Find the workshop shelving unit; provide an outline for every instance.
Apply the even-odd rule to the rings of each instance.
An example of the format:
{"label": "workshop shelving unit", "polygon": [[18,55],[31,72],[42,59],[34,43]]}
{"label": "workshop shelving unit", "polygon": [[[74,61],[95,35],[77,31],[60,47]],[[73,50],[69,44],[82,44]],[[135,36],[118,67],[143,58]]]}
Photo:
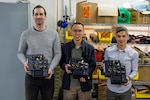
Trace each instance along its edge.
{"label": "workshop shelving unit", "polygon": [[[90,35],[91,33],[97,35],[97,32],[103,32],[107,31],[107,32],[109,31],[114,33],[115,32],[115,28],[119,26],[123,26],[127,28],[129,32],[129,34],[136,35],[141,35],[150,36],[150,25],[148,24],[85,24],[84,30],[85,32],[87,42],[88,42],[94,46],[96,50],[97,49],[100,49],[101,51],[101,47],[104,47],[105,48],[111,45],[113,45],[113,43],[108,42],[104,43],[100,43],[100,42],[96,43],[92,43],[94,42],[90,40]],[[138,86],[134,84],[133,85],[135,94],[135,98],[150,98],[150,94],[149,89],[150,83],[146,83],[144,87],[143,84],[138,84]],[[107,76],[106,78],[105,76],[101,74],[101,71],[99,67],[98,66],[99,66],[101,62],[97,62],[97,65],[96,69],[93,74],[93,80],[107,80]],[[141,80],[143,79],[141,78],[146,76],[141,76],[141,74],[140,74],[143,69],[140,67],[145,67],[145,66],[149,67],[149,71],[150,69],[150,64],[139,64],[139,70],[142,70],[138,72],[136,76],[133,80],[134,82],[138,83],[138,79],[140,82],[141,83],[145,83],[145,81],[150,81],[148,80]],[[150,46],[149,46],[150,44],[140,44],[134,43],[136,44],[130,44],[131,46],[135,46],[141,49],[141,50],[145,50],[150,51]],[[66,30],[66,40],[69,41],[72,39],[72,36],[68,36],[68,32]],[[146,89],[145,87],[146,85]],[[143,90],[142,88],[143,86]],[[114,34],[113,35],[114,37]]]}
{"label": "workshop shelving unit", "polygon": [[[123,25],[115,24],[86,24],[85,27],[85,32],[94,33],[94,32],[105,31],[109,31],[114,32],[113,28],[112,27],[124,26],[129,30],[129,34],[136,35],[141,35],[150,36],[150,25],[145,24],[145,25],[138,24],[140,25],[134,24],[121,24]],[[136,76],[133,80],[133,81],[137,83],[140,82],[137,86],[137,84],[133,84],[135,96],[135,98],[150,98],[150,82],[146,82],[150,80],[149,79],[147,80],[148,79],[143,80],[143,76],[144,77],[146,77],[146,73],[145,76],[142,75],[143,68],[141,67],[149,67],[149,68],[146,68],[150,70],[150,66],[150,64],[139,64],[139,71]],[[93,79],[102,80],[107,80],[107,76],[106,78],[105,76],[101,74],[101,70],[98,68],[97,68],[93,74]],[[133,46],[135,46],[139,48],[144,51],[145,50],[150,51],[150,46],[149,46],[150,44],[135,44],[137,43],[130,45]],[[99,44],[90,43],[93,45],[97,48],[98,48],[97,45],[105,45],[105,47],[107,47],[106,45],[113,45],[113,43],[97,43]],[[100,65],[100,62],[97,62],[98,67]],[[90,34],[86,35],[89,36],[89,35]],[[148,78],[148,75],[147,76]],[[145,83],[147,84],[144,84]]]}

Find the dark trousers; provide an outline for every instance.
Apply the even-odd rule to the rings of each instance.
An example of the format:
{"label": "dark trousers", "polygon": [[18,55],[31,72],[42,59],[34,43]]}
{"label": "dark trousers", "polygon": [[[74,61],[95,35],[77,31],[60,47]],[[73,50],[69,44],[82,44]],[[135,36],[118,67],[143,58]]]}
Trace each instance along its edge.
{"label": "dark trousers", "polygon": [[131,100],[131,89],[130,89],[127,91],[123,93],[117,93],[110,91],[107,87],[106,96],[106,100]]}
{"label": "dark trousers", "polygon": [[37,78],[35,78],[27,74],[26,73],[25,82],[25,92],[26,100],[38,100],[38,96],[39,92],[40,92],[42,99],[43,100],[51,100],[53,99],[54,87],[54,75],[52,75],[51,79]]}

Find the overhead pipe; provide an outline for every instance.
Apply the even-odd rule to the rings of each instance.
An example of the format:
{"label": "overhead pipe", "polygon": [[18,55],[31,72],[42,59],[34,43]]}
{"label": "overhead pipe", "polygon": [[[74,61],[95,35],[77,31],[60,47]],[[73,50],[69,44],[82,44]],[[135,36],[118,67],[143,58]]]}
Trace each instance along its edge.
{"label": "overhead pipe", "polygon": [[[56,22],[58,22],[58,0],[56,0]],[[58,27],[56,23],[56,30],[58,33]]]}

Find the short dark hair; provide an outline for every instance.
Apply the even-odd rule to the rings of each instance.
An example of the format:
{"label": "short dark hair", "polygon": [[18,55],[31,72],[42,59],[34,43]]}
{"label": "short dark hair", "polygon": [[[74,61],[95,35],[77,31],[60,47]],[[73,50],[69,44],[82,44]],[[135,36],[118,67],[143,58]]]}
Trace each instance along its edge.
{"label": "short dark hair", "polygon": [[125,27],[117,27],[116,31],[116,35],[118,32],[125,31],[128,36],[129,34],[128,33],[128,29]]}
{"label": "short dark hair", "polygon": [[34,16],[34,10],[37,8],[42,8],[44,11],[45,16],[46,15],[46,11],[44,7],[40,5],[38,5],[34,7],[32,12]]}
{"label": "short dark hair", "polygon": [[80,22],[76,22],[71,25],[71,30],[73,26],[78,24],[83,26],[84,29],[84,24]]}

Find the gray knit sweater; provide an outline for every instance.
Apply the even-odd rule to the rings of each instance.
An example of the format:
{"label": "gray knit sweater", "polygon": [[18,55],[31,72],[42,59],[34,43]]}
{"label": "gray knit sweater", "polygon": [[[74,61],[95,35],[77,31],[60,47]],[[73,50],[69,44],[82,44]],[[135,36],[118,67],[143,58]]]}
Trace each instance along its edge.
{"label": "gray knit sweater", "polygon": [[59,39],[58,34],[55,30],[50,29],[46,29],[42,31],[37,31],[33,29],[35,28],[30,28],[30,29],[23,31],[23,33],[21,34],[18,50],[17,55],[20,61],[24,64],[24,63],[26,60],[26,55],[29,54],[42,54],[47,58],[49,63],[49,67],[51,67],[53,71],[54,74],[54,69],[58,64],[61,57],[61,48]]}

